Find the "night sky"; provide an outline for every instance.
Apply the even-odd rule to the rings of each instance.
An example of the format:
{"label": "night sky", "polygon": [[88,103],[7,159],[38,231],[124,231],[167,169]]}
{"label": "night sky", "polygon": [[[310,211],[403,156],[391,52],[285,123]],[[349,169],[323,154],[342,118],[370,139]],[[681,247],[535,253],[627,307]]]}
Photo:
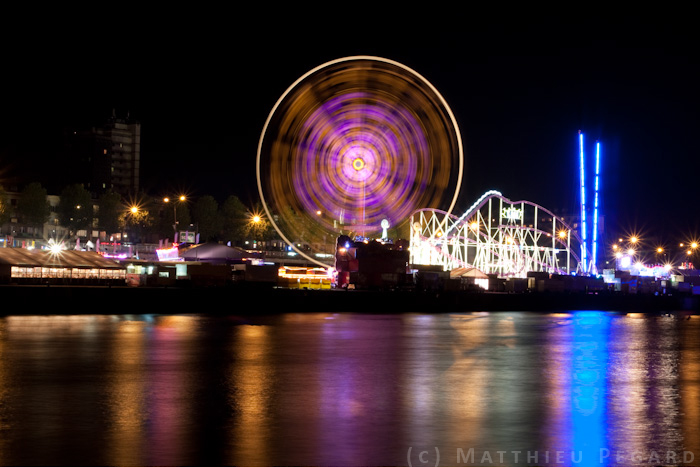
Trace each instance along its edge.
{"label": "night sky", "polygon": [[698,113],[700,73],[697,50],[698,40],[683,25],[626,19],[607,23],[575,21],[568,17],[517,22],[468,16],[447,24],[415,16],[408,20],[358,20],[354,27],[338,21],[293,21],[281,15],[278,21],[264,21],[241,14],[233,18],[210,12],[200,15],[181,14],[134,22],[130,18],[86,20],[74,25],[29,23],[22,33],[3,31],[7,51],[3,73],[2,136],[0,143],[0,175],[5,181],[60,176],[54,146],[63,128],[101,122],[115,112],[142,122],[142,189],[156,197],[184,190],[194,197],[211,194],[221,201],[233,193],[251,206],[258,198],[255,177],[256,149],[265,120],[278,98],[300,75],[330,60],[353,55],[372,55],[398,61],[425,77],[442,94],[457,119],[465,149],[465,175],[457,205],[466,208],[484,192],[493,188],[512,200],[529,200],[554,210],[575,211],[578,207],[578,131],[583,131],[589,144],[599,139],[603,146],[601,201],[608,229],[691,236],[698,231]]}

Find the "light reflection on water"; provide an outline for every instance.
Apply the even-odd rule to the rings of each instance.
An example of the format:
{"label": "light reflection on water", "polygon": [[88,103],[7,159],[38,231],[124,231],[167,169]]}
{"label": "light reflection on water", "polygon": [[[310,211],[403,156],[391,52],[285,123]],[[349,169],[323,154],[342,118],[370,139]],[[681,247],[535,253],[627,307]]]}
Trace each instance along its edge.
{"label": "light reflection on water", "polygon": [[620,314],[594,311],[543,314],[523,312],[428,314],[284,314],[262,317],[189,315],[51,316],[9,316],[0,318],[0,465],[72,464],[153,465],[213,464],[233,465],[435,465],[439,454],[441,465],[603,465],[698,464],[700,458],[700,317],[683,314],[661,315]]}

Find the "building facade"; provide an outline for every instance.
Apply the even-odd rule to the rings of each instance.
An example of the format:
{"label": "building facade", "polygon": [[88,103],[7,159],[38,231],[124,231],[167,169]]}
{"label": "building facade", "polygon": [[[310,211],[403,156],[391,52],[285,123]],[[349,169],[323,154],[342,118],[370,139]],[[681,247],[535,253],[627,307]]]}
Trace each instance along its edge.
{"label": "building facade", "polygon": [[129,118],[120,118],[113,112],[112,116],[104,125],[86,130],[72,132],[67,138],[66,149],[70,158],[78,163],[79,181],[95,196],[111,190],[126,197],[139,193],[140,179],[141,124]]}
{"label": "building facade", "polygon": [[[69,229],[59,223],[58,208],[60,201],[60,195],[47,195],[46,200],[48,208],[48,217],[42,225],[33,225],[22,222],[18,210],[18,204],[23,194],[16,192],[4,192],[4,199],[0,201],[5,204],[7,218],[5,222],[0,223],[0,248],[6,247],[25,248],[43,248],[51,242],[64,241],[70,234]],[[81,237],[99,238],[100,234],[96,228],[89,231],[90,235],[83,230]],[[98,208],[96,201],[92,208],[96,213]]]}

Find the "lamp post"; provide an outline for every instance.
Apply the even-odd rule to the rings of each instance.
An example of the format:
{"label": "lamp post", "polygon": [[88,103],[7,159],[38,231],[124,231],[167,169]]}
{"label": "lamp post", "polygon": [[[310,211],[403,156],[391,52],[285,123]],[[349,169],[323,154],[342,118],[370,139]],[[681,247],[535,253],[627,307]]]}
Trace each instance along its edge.
{"label": "lamp post", "polygon": [[[173,229],[174,233],[173,242],[177,244],[177,223],[178,225],[177,216],[177,206],[175,202],[173,202],[173,212],[174,218]],[[186,201],[186,197],[184,195],[180,195],[178,199],[181,203],[182,202]],[[165,197],[164,199],[163,197],[163,202],[167,204],[171,201],[169,197]]]}
{"label": "lamp post", "polygon": [[[130,238],[128,247],[129,257],[132,258],[132,246],[134,241],[139,237],[138,228],[137,226],[139,221],[139,207],[133,204],[129,209],[130,214],[128,226],[125,238]],[[127,244],[126,243],[125,239],[123,239],[123,245]]]}
{"label": "lamp post", "polygon": [[253,214],[250,219],[250,224],[251,222],[252,229],[251,229],[254,234],[253,241],[253,249],[257,249],[257,245],[258,225],[261,223],[262,219],[260,215],[258,214]]}

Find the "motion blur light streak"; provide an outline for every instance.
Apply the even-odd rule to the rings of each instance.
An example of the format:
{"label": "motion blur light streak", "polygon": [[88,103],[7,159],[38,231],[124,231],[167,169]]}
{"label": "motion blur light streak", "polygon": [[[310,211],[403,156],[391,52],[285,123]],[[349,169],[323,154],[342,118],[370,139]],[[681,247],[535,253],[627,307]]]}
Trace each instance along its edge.
{"label": "motion blur light streak", "polygon": [[[259,194],[269,218],[280,236],[301,255],[313,262],[319,262],[296,248],[294,242],[303,236],[308,244],[325,243],[341,234],[363,234],[381,231],[380,221],[387,218],[394,227],[407,221],[411,212],[422,207],[438,207],[449,200],[448,212],[452,211],[459,192],[463,169],[462,143],[455,118],[441,95],[426,79],[402,64],[379,57],[353,56],[328,62],[302,75],[278,100],[267,119],[259,141],[256,170]],[[315,214],[319,211],[325,214],[321,217]]]}

